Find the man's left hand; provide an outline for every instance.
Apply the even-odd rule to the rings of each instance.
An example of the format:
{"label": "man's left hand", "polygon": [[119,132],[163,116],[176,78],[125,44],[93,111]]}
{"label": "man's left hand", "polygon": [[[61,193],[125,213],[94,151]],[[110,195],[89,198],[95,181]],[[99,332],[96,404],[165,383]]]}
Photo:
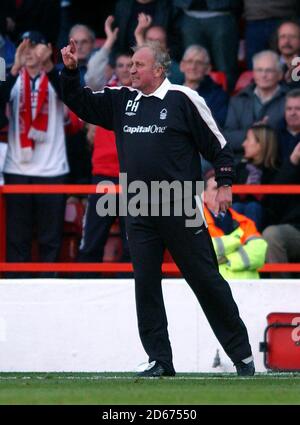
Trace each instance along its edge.
{"label": "man's left hand", "polygon": [[225,213],[230,206],[231,208],[232,202],[232,190],[231,186],[222,186],[218,188],[218,189],[216,197],[216,200],[219,206],[219,211],[217,212],[223,212]]}

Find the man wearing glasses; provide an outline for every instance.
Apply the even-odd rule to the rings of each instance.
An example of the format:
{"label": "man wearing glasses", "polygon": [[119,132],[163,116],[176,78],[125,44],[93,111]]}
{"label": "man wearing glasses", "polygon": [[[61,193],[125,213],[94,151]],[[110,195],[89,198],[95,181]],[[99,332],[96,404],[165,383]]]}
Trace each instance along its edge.
{"label": "man wearing glasses", "polygon": [[242,144],[246,136],[247,129],[256,122],[262,122],[267,124],[274,128],[278,128],[284,116],[285,93],[288,89],[280,84],[283,74],[279,57],[275,52],[266,50],[256,54],[253,58],[253,72],[254,82],[248,86],[230,100],[225,126],[224,135],[231,144],[236,158],[240,158],[243,151]]}

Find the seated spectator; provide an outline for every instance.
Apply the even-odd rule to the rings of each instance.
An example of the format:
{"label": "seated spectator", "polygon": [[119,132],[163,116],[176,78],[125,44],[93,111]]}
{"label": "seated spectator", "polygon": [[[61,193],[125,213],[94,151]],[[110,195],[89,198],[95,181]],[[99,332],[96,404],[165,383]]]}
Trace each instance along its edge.
{"label": "seated spectator", "polygon": [[[161,26],[156,25],[151,26],[152,20],[151,16],[141,13],[138,17],[138,24],[135,31],[135,37],[137,45],[142,45],[148,42],[158,42],[165,48],[167,48],[167,34],[165,29]],[[184,76],[180,70],[179,65],[177,61],[171,57],[172,60],[168,72],[168,79],[174,84],[182,84],[184,80]]]}
{"label": "seated spectator", "polygon": [[210,53],[215,70],[224,72],[227,77],[229,91],[232,91],[238,75],[238,66],[237,62],[239,38],[236,14],[238,14],[241,8],[241,0],[227,0],[222,2],[214,0],[175,0],[174,4],[179,7],[184,11],[184,15],[182,25],[183,40],[185,49],[191,45],[198,44],[205,47]]}
{"label": "seated spectator", "polygon": [[215,83],[209,75],[211,67],[210,57],[206,49],[198,45],[192,45],[186,49],[180,65],[181,71],[184,73],[185,79],[184,85],[198,92],[205,100],[212,113],[213,117],[221,127],[225,122],[229,98],[228,94],[223,90],[221,86]]}
{"label": "seated spectator", "polygon": [[[250,128],[247,133],[247,137],[243,143],[244,153],[243,159],[236,168],[236,184],[267,184],[271,183],[275,176],[278,168],[278,154],[277,137],[274,130],[265,125],[261,124]],[[265,219],[263,196],[259,195],[235,195],[233,201],[233,208],[238,212],[245,215],[253,220],[257,226],[258,230],[262,230]]]}
{"label": "seated spectator", "polygon": [[300,140],[300,89],[293,89],[287,93],[286,97],[285,108],[285,120],[284,127],[279,130],[279,153],[281,160],[285,160],[292,152]]}
{"label": "seated spectator", "polygon": [[179,9],[175,8],[171,0],[118,0],[116,4],[114,16],[115,16],[116,25],[119,29],[118,38],[113,50],[113,57],[115,56],[116,52],[129,50],[135,43],[135,38],[134,33],[138,23],[138,17],[141,13],[151,16],[153,25],[163,27],[168,35],[168,44],[170,48],[170,54],[173,59],[179,61],[182,55],[181,36],[181,13]]}
{"label": "seated spectator", "polygon": [[283,66],[284,79],[287,84],[291,87],[299,87],[299,82],[292,79],[292,72],[294,68],[292,61],[295,57],[300,57],[300,26],[299,21],[290,20],[285,22],[281,23],[277,30],[276,36],[277,42],[277,49],[280,55],[280,59]]}
{"label": "seated spectator", "polygon": [[209,232],[211,236],[219,265],[219,271],[225,279],[255,279],[259,278],[258,269],[264,265],[267,244],[258,231],[253,221],[244,215],[237,213],[233,208],[229,208],[225,215],[218,214],[218,205],[216,201],[217,185],[213,175],[206,180],[206,186],[204,194],[204,212]]}
{"label": "seated spectator", "polygon": [[235,154],[237,161],[240,159],[242,151],[242,144],[245,139],[248,128],[257,122],[263,121],[273,128],[277,129],[282,121],[284,116],[285,96],[287,89],[278,84],[282,78],[282,72],[279,57],[274,51],[263,51],[254,56],[253,60],[254,68],[254,83],[249,86],[230,99],[226,121],[224,135],[231,145]]}
{"label": "seated spectator", "polygon": [[[272,225],[268,226],[263,232],[263,236],[268,243],[267,258],[267,263],[277,263],[300,262],[300,208],[299,195],[286,195],[284,196],[274,195],[270,201],[272,210],[274,217]],[[275,184],[299,184],[300,180],[300,141],[294,149],[289,158],[286,159],[273,182]],[[283,277],[286,278],[292,277],[292,273],[270,273],[273,278]]]}
{"label": "seated spectator", "polygon": [[[69,170],[66,152],[64,130],[64,105],[60,100],[61,94],[58,74],[51,59],[52,50],[42,34],[31,30],[23,35],[23,40],[17,49],[14,63],[6,82],[2,83],[0,87],[0,96],[10,105],[9,122],[8,149],[4,166],[4,174],[5,184],[64,184]],[[29,195],[20,194],[7,196],[7,262],[31,262],[31,254],[34,225],[36,227],[40,258],[41,262],[55,262],[58,258],[61,244],[65,206],[65,196],[60,194],[54,195]],[[24,277],[28,275],[15,273],[11,277]],[[44,273],[43,277],[53,276],[51,273]]]}
{"label": "seated spectator", "polygon": [[297,0],[263,0],[244,0],[244,14],[246,23],[245,34],[246,53],[247,61],[247,68],[252,69],[252,57],[259,52],[270,48],[271,38],[277,27],[280,23],[282,19],[289,19],[297,16],[297,10],[299,7]]}

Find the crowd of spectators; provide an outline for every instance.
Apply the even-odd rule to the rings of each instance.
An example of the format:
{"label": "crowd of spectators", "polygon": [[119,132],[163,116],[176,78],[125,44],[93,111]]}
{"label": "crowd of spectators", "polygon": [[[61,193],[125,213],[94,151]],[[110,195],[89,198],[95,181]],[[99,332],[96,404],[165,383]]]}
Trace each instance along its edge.
{"label": "crowd of spectators", "polygon": [[[0,173],[6,184],[19,183],[60,183],[89,184],[109,180],[117,182],[119,170],[113,132],[82,122],[60,102],[58,74],[62,67],[60,49],[72,38],[77,46],[81,82],[95,90],[102,90],[104,86],[130,86],[131,47],[149,41],[161,43],[170,53],[171,63],[168,77],[173,84],[183,84],[198,92],[206,101],[217,123],[234,152],[236,164],[236,184],[300,184],[300,57],[300,8],[298,0],[121,0],[93,3],[89,1],[69,0],[2,0],[0,15],[0,56],[5,59],[7,78],[0,85]],[[66,197],[59,195],[15,195],[7,197],[7,262],[30,261],[33,235],[35,229],[41,261],[52,262],[58,259],[61,245]],[[231,215],[237,214],[251,220],[258,235],[262,234],[268,245],[266,249],[266,262],[300,262],[300,196],[262,195],[255,194],[235,196]],[[95,262],[103,260],[105,246],[114,220],[96,216],[96,205],[100,195],[93,194],[87,198],[73,197],[66,201],[84,205],[85,213],[82,229],[82,238],[73,259],[80,262]],[[119,219],[122,239],[124,262],[129,260],[123,220]],[[209,174],[211,165],[202,158],[204,173]],[[245,238],[241,232],[240,243]]]}

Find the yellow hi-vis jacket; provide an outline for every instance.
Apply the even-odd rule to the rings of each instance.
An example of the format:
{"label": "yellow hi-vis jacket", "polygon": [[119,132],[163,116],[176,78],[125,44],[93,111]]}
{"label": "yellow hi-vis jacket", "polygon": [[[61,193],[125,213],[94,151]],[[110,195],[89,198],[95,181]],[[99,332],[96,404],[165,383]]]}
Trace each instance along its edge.
{"label": "yellow hi-vis jacket", "polygon": [[256,228],[254,221],[230,208],[228,211],[231,215],[233,220],[238,223],[238,227],[230,234],[224,234],[223,230],[216,226],[215,222],[211,213],[205,205],[204,212],[209,232],[212,238],[219,265],[219,271],[225,279],[255,279],[259,278],[259,274],[257,270],[262,267],[265,261],[267,246],[266,242]]}

